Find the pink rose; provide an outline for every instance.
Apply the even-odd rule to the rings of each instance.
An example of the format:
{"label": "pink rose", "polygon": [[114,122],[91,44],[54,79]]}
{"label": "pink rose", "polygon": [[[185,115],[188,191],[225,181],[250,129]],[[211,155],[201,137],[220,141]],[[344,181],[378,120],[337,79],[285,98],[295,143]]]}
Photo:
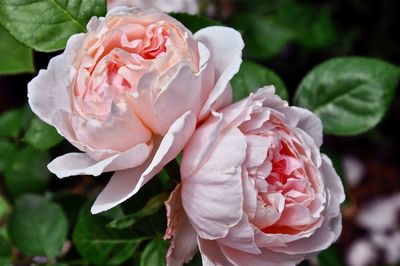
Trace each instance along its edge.
{"label": "pink rose", "polygon": [[192,14],[197,14],[199,11],[199,5],[197,0],[107,0],[107,5],[108,11],[115,7],[119,6],[123,6],[136,7],[143,9],[150,8],[157,8],[165,12],[180,12]]}
{"label": "pink rose", "polygon": [[294,265],[309,255],[327,248],[339,236],[341,229],[340,203],[345,199],[341,182],[328,157],[320,153],[319,148],[322,142],[322,128],[320,120],[312,113],[302,108],[292,107],[275,95],[273,87],[265,87],[248,98],[224,108],[220,113],[215,113],[197,130],[184,150],[181,168],[182,182],[172,194],[166,204],[169,220],[165,238],[173,237],[167,258],[169,265],[180,265],[192,257],[198,246],[202,255],[203,265]]}
{"label": "pink rose", "polygon": [[87,27],[89,32],[73,35],[69,40],[64,53],[52,59],[47,70],[42,70],[28,85],[29,104],[34,112],[44,121],[56,127],[59,133],[84,153],[70,153],[57,158],[47,167],[60,178],[82,174],[98,176],[103,172],[117,171],[97,199],[92,209],[93,214],[113,207],[132,196],[182,150],[194,131],[197,122],[207,117],[211,110],[218,109],[230,103],[232,99],[230,80],[240,67],[243,44],[240,34],[232,29],[224,27],[210,27],[200,30],[194,35],[176,20],[163,13],[152,10],[144,11],[120,6],[109,12],[105,18],[92,18]]}

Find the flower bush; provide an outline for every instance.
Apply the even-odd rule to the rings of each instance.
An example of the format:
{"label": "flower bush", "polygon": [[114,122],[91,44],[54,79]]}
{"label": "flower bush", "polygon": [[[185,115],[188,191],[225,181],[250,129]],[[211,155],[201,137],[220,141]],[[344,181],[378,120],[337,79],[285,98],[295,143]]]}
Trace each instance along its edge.
{"label": "flower bush", "polygon": [[[374,32],[385,33],[391,17],[384,24],[378,15],[376,24],[362,28],[345,17],[371,18],[371,14],[364,14],[351,3],[345,5],[346,12],[338,14],[339,2],[318,5],[291,0],[247,2],[243,1],[206,1],[72,0],[68,1],[26,0],[0,0],[0,87],[0,110],[7,110],[0,117],[0,265],[201,265],[337,265],[357,263],[363,266],[369,261],[378,262],[380,258],[376,253],[386,239],[393,244],[384,254],[386,262],[395,263],[398,234],[394,208],[390,209],[390,232],[382,228],[383,223],[372,223],[377,234],[355,241],[350,235],[368,227],[364,214],[374,205],[364,204],[378,192],[398,200],[397,168],[386,154],[397,154],[398,146],[392,138],[397,131],[386,132],[397,116],[388,116],[381,126],[367,133],[381,122],[395,97],[400,77],[396,49],[384,49],[384,44],[398,43],[391,36],[384,38]],[[355,158],[362,169],[356,182],[350,182],[349,167],[340,167],[341,158]],[[380,55],[381,59],[356,56],[351,54]],[[371,250],[369,257],[360,255],[365,248]],[[388,12],[396,9],[385,3]],[[357,186],[369,188],[357,192]]]}

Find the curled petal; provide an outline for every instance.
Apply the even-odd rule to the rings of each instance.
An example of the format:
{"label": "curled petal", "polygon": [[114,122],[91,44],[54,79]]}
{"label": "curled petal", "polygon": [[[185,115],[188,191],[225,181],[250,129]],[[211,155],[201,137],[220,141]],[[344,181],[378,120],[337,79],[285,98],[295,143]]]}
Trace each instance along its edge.
{"label": "curled petal", "polygon": [[210,51],[211,55],[210,60],[210,64],[212,64],[215,69],[215,76],[216,82],[214,88],[203,107],[200,113],[200,119],[204,117],[209,113],[211,109],[217,110],[224,106],[219,105],[227,101],[222,101],[218,106],[216,102],[225,92],[231,88],[228,85],[233,76],[238,72],[242,61],[241,57],[244,44],[243,40],[238,32],[230,28],[218,26],[213,27],[208,27],[200,30],[194,34],[194,38],[204,44]]}
{"label": "curled petal", "polygon": [[167,211],[168,224],[164,239],[172,238],[167,254],[167,266],[177,266],[189,262],[198,250],[197,245],[197,235],[190,223],[183,209],[181,201],[181,185],[179,184],[171,194],[169,198],[165,203]]}
{"label": "curled petal", "polygon": [[145,144],[139,144],[126,152],[113,155],[105,159],[98,162],[89,157],[86,153],[68,153],[53,160],[48,166],[49,170],[60,178],[76,175],[90,175],[97,176],[104,172],[113,171],[135,167],[143,163],[148,157],[152,149],[152,145],[149,146]]}
{"label": "curled petal", "polygon": [[[242,174],[241,165],[245,158],[246,142],[244,137],[238,129],[234,128],[227,130],[214,146],[211,153],[208,156],[208,160],[196,171],[190,175],[182,170],[182,201],[186,212],[190,214],[192,224],[199,236],[206,239],[214,239],[224,237],[228,234],[230,227],[239,223],[242,218],[243,212],[243,196],[241,174]],[[202,132],[196,132],[194,138],[202,138]],[[197,148],[189,145],[187,149]],[[190,158],[185,159],[190,161]]]}
{"label": "curled petal", "polygon": [[97,198],[91,210],[95,214],[109,209],[121,203],[137,193],[137,191],[162,169],[166,164],[175,158],[192,135],[195,128],[196,119],[194,114],[190,112],[186,112],[172,125],[168,132],[158,145],[157,144],[153,150],[153,154],[149,156],[148,160],[138,167],[131,169],[116,172],[104,189]]}
{"label": "curled petal", "polygon": [[229,266],[234,265],[229,261],[227,260],[216,241],[212,241],[204,239],[198,238],[198,242],[199,248],[202,258],[202,262],[203,266]]}

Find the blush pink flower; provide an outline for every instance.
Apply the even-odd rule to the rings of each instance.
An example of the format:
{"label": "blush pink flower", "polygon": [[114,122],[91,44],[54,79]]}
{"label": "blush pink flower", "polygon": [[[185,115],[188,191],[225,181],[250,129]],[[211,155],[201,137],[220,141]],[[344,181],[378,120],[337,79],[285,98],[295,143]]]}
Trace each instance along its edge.
{"label": "blush pink flower", "polygon": [[97,213],[115,206],[133,195],[183,149],[195,129],[197,122],[209,116],[210,110],[218,109],[232,102],[232,95],[229,81],[240,67],[243,44],[240,34],[232,29],[224,27],[210,27],[202,29],[193,35],[180,23],[166,14],[153,10],[141,11],[133,8],[119,7],[109,12],[105,18],[92,18],[87,27],[88,32],[74,35],[69,39],[65,52],[51,60],[47,70],[42,70],[28,85],[29,104],[34,112],[44,121],[56,127],[58,132],[83,153],[70,153],[57,158],[47,167],[60,178],[83,174],[97,176],[104,172],[116,171],[106,187],[98,197],[91,211]]}
{"label": "blush pink flower", "polygon": [[339,236],[341,229],[340,203],[345,199],[342,184],[328,157],[320,153],[319,148],[322,142],[322,128],[320,120],[311,112],[301,108],[292,107],[275,95],[273,87],[265,87],[248,98],[224,108],[220,113],[215,113],[197,130],[184,150],[181,168],[182,182],[172,194],[166,204],[169,220],[165,238],[173,237],[167,257],[168,265],[181,265],[192,257],[198,245],[202,256],[203,265],[294,265],[309,255],[327,248]]}

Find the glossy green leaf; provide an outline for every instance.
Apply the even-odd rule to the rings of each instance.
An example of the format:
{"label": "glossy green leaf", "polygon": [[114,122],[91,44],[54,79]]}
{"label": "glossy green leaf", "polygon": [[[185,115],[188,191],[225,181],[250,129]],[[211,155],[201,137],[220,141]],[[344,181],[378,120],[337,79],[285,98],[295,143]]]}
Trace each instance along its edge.
{"label": "glossy green leaf", "polygon": [[170,15],[179,21],[187,28],[193,33],[194,33],[203,28],[211,26],[221,25],[219,22],[203,16],[197,15],[193,15],[185,13],[171,13]]}
{"label": "glossy green leaf", "polygon": [[164,207],[164,203],[167,198],[168,198],[168,194],[164,193],[155,196],[151,198],[141,210],[135,213],[127,215],[112,221],[108,224],[108,227],[118,229],[123,229],[131,227],[135,223],[142,218],[155,214],[161,207]]}
{"label": "glossy green leaf", "polygon": [[6,265],[12,265],[12,251],[10,246],[6,239],[1,236],[0,237],[0,264],[1,266]]}
{"label": "glossy green leaf", "polygon": [[14,74],[26,72],[33,72],[34,70],[32,53],[32,49],[29,48],[19,42],[6,30],[0,25],[0,53],[2,57],[0,61],[0,74]]}
{"label": "glossy green leaf", "polygon": [[0,195],[0,225],[2,220],[3,219],[10,213],[11,209],[7,201]]}
{"label": "glossy green leaf", "polygon": [[19,137],[21,132],[25,129],[30,122],[31,118],[33,114],[28,106],[23,106],[25,107],[21,107],[9,110],[1,114],[0,115],[0,137],[8,137],[15,138]]}
{"label": "glossy green leaf", "polygon": [[11,158],[13,157],[16,150],[16,149],[15,145],[11,142],[5,139],[0,139],[0,173],[4,171],[6,167],[10,162]]}
{"label": "glossy green leaf", "polygon": [[131,257],[141,242],[147,238],[142,238],[135,236],[131,230],[118,230],[107,228],[106,224],[110,221],[106,216],[87,214],[80,217],[74,230],[73,235],[73,240],[76,247],[84,259],[91,263],[98,265],[120,265]]}
{"label": "glossy green leaf", "polygon": [[256,90],[267,85],[274,85],[276,89],[276,92],[281,98],[286,99],[288,98],[288,94],[285,86],[282,80],[274,71],[267,68],[263,66],[247,60],[243,61],[243,62],[239,71],[234,77],[231,82],[233,90],[233,95],[235,102],[246,97],[252,92],[258,91]]}
{"label": "glossy green leaf", "polygon": [[162,265],[166,265],[166,255],[168,247],[168,242],[160,238],[156,238],[149,242],[143,251],[141,255],[140,262],[140,266],[147,266]]}
{"label": "glossy green leaf", "polygon": [[70,0],[68,1],[62,0],[0,0],[0,23],[17,39],[28,46],[40,51],[47,52],[59,50],[64,48],[68,38],[73,34],[86,31],[86,24],[92,16],[104,16],[106,12],[106,0]]}
{"label": "glossy green leaf", "polygon": [[326,133],[338,135],[356,135],[364,132],[372,128],[381,120],[394,96],[395,89],[398,84],[400,76],[400,68],[380,60],[376,59],[357,57],[349,57],[347,58],[338,58],[327,61],[310,71],[301,83],[295,97],[295,104],[306,108],[312,111],[321,118]]}
{"label": "glossy green leaf", "polygon": [[47,124],[39,119],[35,117],[32,121],[26,132],[24,136],[24,140],[33,147],[39,150],[47,150],[61,142],[64,138],[58,134],[55,128]]}
{"label": "glossy green leaf", "polygon": [[338,36],[336,30],[335,26],[328,9],[322,7],[317,9],[314,7],[297,1],[289,0],[280,0],[276,8],[277,11],[276,18],[277,23],[292,33],[293,40],[298,42],[308,49],[320,49],[328,47],[336,42]]}
{"label": "glossy green leaf", "polygon": [[250,13],[246,14],[237,14],[232,22],[234,28],[241,31],[245,44],[244,55],[251,58],[264,59],[273,57],[279,54],[292,38],[292,32],[283,27],[270,18],[256,14]]}
{"label": "glossy green leaf", "polygon": [[14,138],[18,136],[22,126],[23,120],[23,116],[24,114],[23,109],[19,108],[17,109],[13,109],[3,113],[0,116],[0,137],[12,137]]}
{"label": "glossy green leaf", "polygon": [[333,246],[331,246],[331,247],[321,252],[318,256],[318,260],[320,263],[320,265],[329,266],[341,266],[342,264],[340,260],[340,257],[335,247]]}
{"label": "glossy green leaf", "polygon": [[30,147],[26,147],[21,150],[17,151],[12,158],[12,160],[5,169],[4,175],[6,188],[15,198],[27,192],[41,192],[45,190],[49,181],[50,173],[46,167],[50,160],[48,153],[38,151]]}
{"label": "glossy green leaf", "polygon": [[18,250],[28,256],[46,256],[50,258],[54,258],[59,255],[67,236],[68,227],[67,218],[58,204],[50,202],[43,197],[32,195],[25,195],[18,201],[14,211],[10,218],[8,229],[10,238],[11,241]]}

